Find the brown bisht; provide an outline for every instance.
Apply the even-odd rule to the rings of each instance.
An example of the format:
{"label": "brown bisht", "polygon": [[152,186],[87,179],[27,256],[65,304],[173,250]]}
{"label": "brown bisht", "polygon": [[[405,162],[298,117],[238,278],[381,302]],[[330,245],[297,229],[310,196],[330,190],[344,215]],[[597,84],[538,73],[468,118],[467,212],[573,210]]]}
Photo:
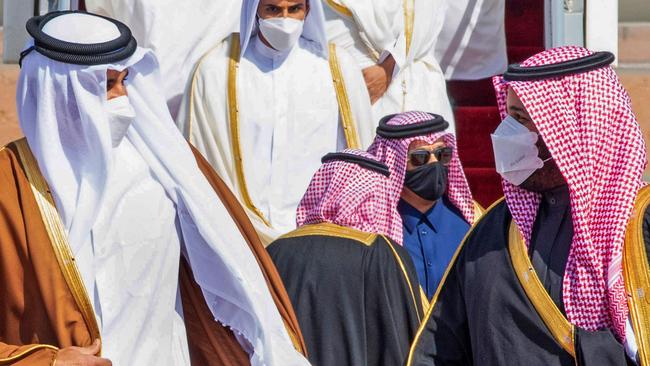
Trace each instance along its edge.
{"label": "brown bisht", "polygon": [[[39,200],[52,200],[51,195],[25,140],[21,139],[0,150],[0,275],[3,280],[0,289],[0,365],[52,365],[59,348],[90,345],[94,339],[101,338],[92,307],[89,301],[69,248],[61,245],[55,238],[63,233],[53,231],[46,213],[40,207]],[[179,279],[191,361],[193,365],[249,365],[249,357],[239,344],[230,330],[214,320],[199,287],[194,280],[187,262],[181,258]],[[230,213],[257,260],[263,273],[274,301],[297,350],[306,353],[298,323],[289,299],[276,270],[245,213],[232,193],[197,151],[193,150],[198,165]]]}

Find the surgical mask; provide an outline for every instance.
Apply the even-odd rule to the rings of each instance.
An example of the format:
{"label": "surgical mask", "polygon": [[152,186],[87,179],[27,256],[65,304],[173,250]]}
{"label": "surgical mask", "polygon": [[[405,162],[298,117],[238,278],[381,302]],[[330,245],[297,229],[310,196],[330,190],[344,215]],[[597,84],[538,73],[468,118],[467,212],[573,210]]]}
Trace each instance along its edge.
{"label": "surgical mask", "polygon": [[448,168],[439,162],[436,162],[427,164],[406,172],[404,185],[420,197],[430,201],[435,201],[442,197],[447,190],[448,176]]}
{"label": "surgical mask", "polygon": [[304,21],[292,18],[284,17],[273,17],[275,18],[259,19],[259,28],[264,37],[274,49],[281,52],[289,50],[294,46],[302,34],[303,30]]}
{"label": "surgical mask", "polygon": [[112,147],[117,147],[126,135],[128,129],[133,122],[136,116],[134,108],[131,105],[127,96],[121,96],[114,98],[107,101],[107,110],[112,143]]}
{"label": "surgical mask", "polygon": [[496,170],[503,178],[512,184],[518,186],[531,176],[535,171],[544,166],[544,163],[551,159],[543,160],[539,158],[539,151],[536,144],[539,138],[538,134],[529,130],[515,119],[511,116],[507,116],[499,125],[491,136],[495,160]]}

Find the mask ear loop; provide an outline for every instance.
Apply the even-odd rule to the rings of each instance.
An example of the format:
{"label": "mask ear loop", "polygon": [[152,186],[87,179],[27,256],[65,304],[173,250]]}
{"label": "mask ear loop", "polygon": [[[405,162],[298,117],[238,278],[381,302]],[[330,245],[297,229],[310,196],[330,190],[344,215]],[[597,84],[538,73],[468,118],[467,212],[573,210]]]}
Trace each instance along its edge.
{"label": "mask ear loop", "polygon": [[543,163],[547,163],[546,162],[551,160],[554,158],[552,156],[542,161]]}

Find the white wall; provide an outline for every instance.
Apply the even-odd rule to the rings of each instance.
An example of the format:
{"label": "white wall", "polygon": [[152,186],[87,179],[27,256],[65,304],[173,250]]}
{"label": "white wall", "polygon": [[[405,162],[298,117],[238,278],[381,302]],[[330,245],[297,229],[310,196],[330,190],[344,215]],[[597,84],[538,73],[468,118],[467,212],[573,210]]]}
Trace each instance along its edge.
{"label": "white wall", "polygon": [[586,0],[586,47],[592,50],[599,51],[609,51],[618,56],[618,0]]}

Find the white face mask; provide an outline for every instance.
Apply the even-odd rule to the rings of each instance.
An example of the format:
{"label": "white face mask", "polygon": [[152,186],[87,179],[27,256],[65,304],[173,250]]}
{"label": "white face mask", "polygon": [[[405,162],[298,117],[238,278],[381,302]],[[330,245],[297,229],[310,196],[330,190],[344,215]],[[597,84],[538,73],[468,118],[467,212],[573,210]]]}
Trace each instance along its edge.
{"label": "white face mask", "polygon": [[128,129],[133,122],[136,116],[134,108],[131,105],[127,96],[120,96],[107,101],[107,110],[109,122],[109,127],[111,132],[112,146],[117,147],[126,135]]}
{"label": "white face mask", "polygon": [[264,37],[275,50],[279,51],[286,51],[292,48],[296,43],[302,34],[304,22],[305,21],[292,18],[278,17],[263,19],[259,18],[259,28]]}
{"label": "white face mask", "polygon": [[532,132],[511,116],[507,116],[500,124],[491,136],[495,159],[496,171],[506,180],[516,186],[521,184],[537,170],[543,166],[545,161],[551,160],[550,158],[544,161],[538,157],[539,152],[536,143],[539,137],[538,133]]}

